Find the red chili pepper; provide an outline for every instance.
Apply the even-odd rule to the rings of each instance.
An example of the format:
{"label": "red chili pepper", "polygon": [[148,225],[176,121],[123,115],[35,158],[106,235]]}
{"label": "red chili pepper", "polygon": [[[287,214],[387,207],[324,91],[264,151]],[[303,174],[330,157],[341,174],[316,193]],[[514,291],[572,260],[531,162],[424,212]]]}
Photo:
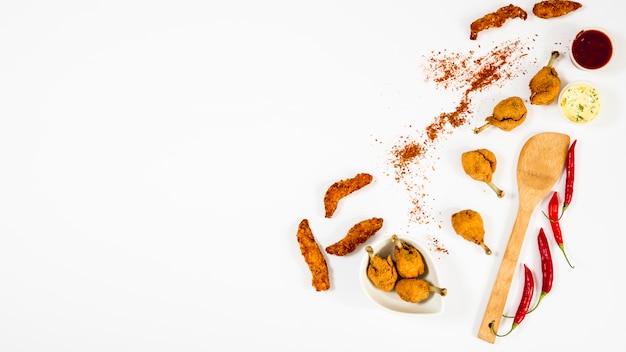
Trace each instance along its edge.
{"label": "red chili pepper", "polygon": [[493,322],[490,323],[491,331],[497,336],[502,337],[506,336],[512,332],[524,319],[528,312],[533,295],[534,291],[534,279],[531,270],[524,263],[525,276],[524,287],[521,299],[513,321],[512,325],[510,329],[507,333],[501,335],[496,332],[493,328]]}
{"label": "red chili pepper", "polygon": [[539,298],[535,306],[527,312],[529,313],[533,311],[538,307],[540,302],[550,291],[552,287],[553,279],[553,264],[549,247],[546,235],[543,228],[540,228],[538,236],[538,246],[541,260],[542,272],[542,290],[540,294]]}
{"label": "red chili pepper", "polygon": [[567,256],[565,251],[564,246],[562,235],[562,231],[560,227],[559,218],[559,207],[558,192],[554,191],[551,199],[549,203],[548,211],[548,215],[555,240],[559,247],[563,253],[567,262],[571,268],[574,268],[570,262]]}
{"label": "red chili pepper", "polygon": [[562,209],[562,213],[566,210],[570,204],[573,196],[573,191],[575,175],[574,176],[575,166],[575,148],[577,140],[574,141],[569,148],[566,160],[566,175],[565,194],[564,203]]}

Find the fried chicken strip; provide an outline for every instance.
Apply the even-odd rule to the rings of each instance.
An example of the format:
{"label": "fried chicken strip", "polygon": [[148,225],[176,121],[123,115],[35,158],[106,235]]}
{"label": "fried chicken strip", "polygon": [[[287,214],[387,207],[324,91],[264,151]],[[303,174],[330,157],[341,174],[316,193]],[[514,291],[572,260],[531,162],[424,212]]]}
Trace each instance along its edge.
{"label": "fried chicken strip", "polygon": [[327,190],[324,197],[325,217],[330,219],[337,208],[338,204],[341,199],[372,182],[373,176],[366,173],[360,173],[351,178],[335,182]]}
{"label": "fried chicken strip", "polygon": [[498,8],[495,12],[487,14],[471,23],[470,28],[470,40],[476,40],[479,32],[491,28],[497,28],[503,26],[507,19],[520,18],[526,21],[527,13],[521,8],[512,4]]}
{"label": "fried chicken strip", "polygon": [[577,10],[582,7],[582,4],[574,1],[560,0],[548,0],[536,3],[533,7],[533,12],[536,16],[540,18],[547,19],[558,17],[565,15]]}
{"label": "fried chicken strip", "polygon": [[346,236],[337,242],[325,248],[327,253],[339,256],[344,256],[352,252],[360,245],[364,243],[376,233],[383,225],[383,219],[374,217],[370,219],[364,220],[356,224],[347,232]]}
{"label": "fried chicken strip", "polygon": [[312,286],[318,291],[324,291],[330,289],[330,283],[328,267],[323,253],[317,243],[310,228],[309,223],[307,219],[303,219],[299,225],[297,233],[297,239],[300,246],[300,249],[305,261],[307,264],[312,275]]}

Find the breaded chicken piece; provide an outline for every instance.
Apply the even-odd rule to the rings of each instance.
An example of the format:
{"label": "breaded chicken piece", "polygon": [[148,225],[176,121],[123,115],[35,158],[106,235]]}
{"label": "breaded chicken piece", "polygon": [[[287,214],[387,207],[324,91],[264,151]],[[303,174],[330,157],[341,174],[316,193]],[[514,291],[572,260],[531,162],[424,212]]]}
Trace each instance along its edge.
{"label": "breaded chicken piece", "polygon": [[367,246],[365,249],[369,257],[369,261],[367,269],[367,276],[375,286],[381,290],[388,292],[392,291],[398,278],[398,274],[390,253],[386,258],[374,253],[372,246]]}
{"label": "breaded chicken piece", "polygon": [[574,1],[560,0],[549,0],[547,1],[543,1],[536,3],[533,7],[533,12],[536,16],[540,18],[547,19],[558,17],[565,15],[577,10],[582,7],[582,4]]}
{"label": "breaded chicken piece", "polygon": [[478,149],[462,153],[462,158],[461,158],[463,169],[469,176],[475,180],[483,182],[489,182],[492,180],[492,176],[496,169],[497,164],[497,160],[493,152],[487,149]]}
{"label": "breaded chicken piece", "polygon": [[339,256],[343,256],[352,252],[360,245],[364,243],[376,233],[383,225],[383,219],[374,217],[370,219],[364,220],[356,224],[351,228],[349,230],[344,238],[326,248],[327,253]]}
{"label": "breaded chicken piece", "polygon": [[561,81],[557,72],[553,65],[556,60],[560,55],[558,51],[552,51],[548,64],[540,69],[531,79],[529,83],[529,86],[531,93],[529,98],[532,105],[549,105],[555,102],[557,99],[561,89]]}
{"label": "breaded chicken piece", "polygon": [[391,238],[391,240],[394,244],[394,256],[396,260],[396,268],[399,275],[403,278],[416,278],[425,273],[425,264],[422,256],[418,249],[405,241],[402,241],[395,233]]}
{"label": "breaded chicken piece", "polygon": [[500,101],[494,108],[491,116],[487,117],[484,125],[474,129],[475,134],[479,133],[489,126],[494,126],[505,131],[510,131],[524,122],[527,115],[527,109],[521,97],[513,96]]}
{"label": "breaded chicken piece", "polygon": [[504,197],[504,192],[492,182],[492,177],[497,165],[497,160],[494,153],[487,149],[483,148],[465,152],[461,155],[462,166],[466,174],[475,180],[486,183],[496,194],[500,198]]}
{"label": "breaded chicken piece", "polygon": [[330,283],[328,267],[325,258],[312,233],[307,219],[303,219],[298,226],[297,237],[301,252],[307,264],[312,275],[312,286],[318,291],[324,291],[330,289]]}
{"label": "breaded chicken piece", "polygon": [[326,219],[332,217],[337,207],[340,200],[350,194],[371,183],[373,179],[372,175],[365,173],[360,173],[351,178],[335,182],[327,190],[324,197],[325,215]]}
{"label": "breaded chicken piece", "polygon": [[491,28],[495,28],[503,26],[507,19],[520,18],[525,21],[527,17],[527,13],[521,8],[512,4],[500,8],[494,12],[487,14],[471,23],[470,28],[470,40],[476,40],[479,32]]}
{"label": "breaded chicken piece", "polygon": [[485,233],[483,219],[479,213],[471,209],[467,209],[454,213],[451,217],[451,221],[453,228],[457,234],[466,240],[481,246],[487,255],[490,255],[492,252],[484,242],[484,235]]}
{"label": "breaded chicken piece", "polygon": [[432,293],[436,293],[442,296],[447,296],[447,289],[434,286],[427,281],[422,279],[414,279],[402,279],[397,282],[396,287],[396,291],[399,297],[403,300],[412,303],[418,303],[429,297]]}

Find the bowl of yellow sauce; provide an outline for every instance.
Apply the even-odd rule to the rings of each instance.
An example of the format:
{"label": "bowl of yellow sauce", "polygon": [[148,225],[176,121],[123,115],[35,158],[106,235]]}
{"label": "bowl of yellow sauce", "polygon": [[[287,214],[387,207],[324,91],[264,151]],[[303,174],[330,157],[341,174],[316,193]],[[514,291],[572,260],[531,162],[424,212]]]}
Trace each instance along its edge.
{"label": "bowl of yellow sauce", "polygon": [[579,124],[587,123],[593,121],[599,115],[601,108],[601,99],[600,94],[597,88],[588,82],[584,81],[578,81],[567,84],[561,91],[558,100],[558,104],[563,115],[570,121]]}

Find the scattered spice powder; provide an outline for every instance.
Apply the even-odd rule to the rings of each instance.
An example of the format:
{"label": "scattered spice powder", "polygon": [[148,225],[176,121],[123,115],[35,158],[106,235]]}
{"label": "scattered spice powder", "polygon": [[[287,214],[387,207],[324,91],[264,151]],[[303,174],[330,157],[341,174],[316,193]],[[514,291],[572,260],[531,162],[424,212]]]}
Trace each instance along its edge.
{"label": "scattered spice powder", "polygon": [[427,236],[427,238],[429,242],[429,248],[432,252],[444,254],[449,254],[449,250],[447,249],[443,246],[438,238],[433,236]]}
{"label": "scattered spice powder", "polygon": [[[475,58],[475,51],[471,51],[467,54],[443,51],[433,51],[426,59],[424,70],[426,82],[435,82],[436,88],[462,92],[461,99],[453,111],[441,113],[422,131],[417,131],[417,136],[401,136],[399,141],[391,148],[391,164],[394,169],[395,180],[404,186],[409,194],[412,207],[409,211],[409,223],[428,224],[436,220],[429,205],[429,195],[426,189],[430,174],[434,169],[435,158],[427,158],[435,150],[443,136],[451,134],[455,129],[468,123],[471,116],[472,94],[485,90],[494,86],[503,87],[505,82],[524,73],[520,59],[527,55],[520,39],[499,44],[483,56]],[[440,253],[448,253],[436,237],[429,235],[428,239],[433,250]]]}

